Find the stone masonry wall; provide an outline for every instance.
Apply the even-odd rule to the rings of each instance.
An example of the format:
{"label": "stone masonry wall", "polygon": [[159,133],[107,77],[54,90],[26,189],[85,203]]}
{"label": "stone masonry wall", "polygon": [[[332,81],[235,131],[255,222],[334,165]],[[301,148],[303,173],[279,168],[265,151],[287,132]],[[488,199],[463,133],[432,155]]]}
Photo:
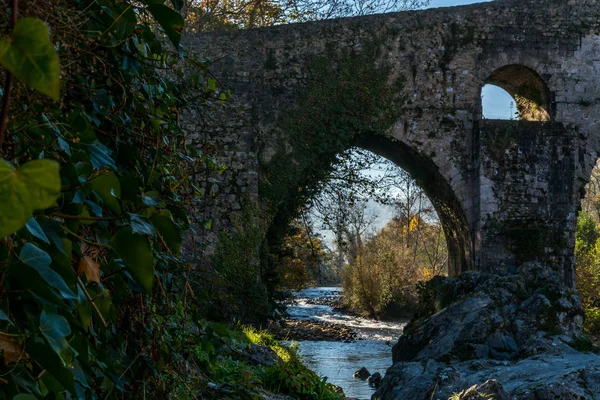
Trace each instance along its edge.
{"label": "stone masonry wall", "polygon": [[[372,62],[391,66],[390,80],[402,78],[405,103],[397,121],[387,134],[391,142],[398,142],[418,156],[393,160],[408,170],[419,170],[418,159],[425,159],[436,169],[427,173],[431,182],[423,181],[424,188],[437,205],[439,214],[452,203],[460,204],[459,226],[453,234],[470,237],[469,241],[455,241],[465,259],[450,271],[455,274],[473,268],[490,270],[509,267],[523,258],[522,251],[496,237],[497,232],[515,232],[520,222],[527,228],[533,220],[540,230],[564,229],[559,241],[562,249],[554,259],[564,270],[565,282],[571,285],[573,234],[581,194],[600,152],[600,3],[595,0],[552,0],[544,3],[528,0],[506,0],[458,7],[386,14],[240,31],[201,34],[184,38],[184,45],[201,56],[215,60],[213,71],[220,85],[231,88],[237,108],[224,116],[218,128],[207,133],[229,169],[211,210],[215,231],[229,227],[229,217],[247,202],[261,204],[258,189],[262,166],[273,156],[275,139],[286,133],[276,129],[280,115],[295,106],[298,94],[311,78],[308,61],[316,55],[347,48],[360,51],[366,40],[382,38],[383,55]],[[508,65],[520,65],[535,71],[548,89],[547,105],[550,123],[533,122],[519,125],[507,152],[500,154],[483,140],[493,127],[501,136],[514,128],[514,124],[481,122],[481,88],[495,70]],[[440,196],[433,181],[442,179],[451,193]],[[198,116],[190,114],[184,119],[191,126],[197,122]],[[530,257],[545,257],[549,252],[541,250]]]}

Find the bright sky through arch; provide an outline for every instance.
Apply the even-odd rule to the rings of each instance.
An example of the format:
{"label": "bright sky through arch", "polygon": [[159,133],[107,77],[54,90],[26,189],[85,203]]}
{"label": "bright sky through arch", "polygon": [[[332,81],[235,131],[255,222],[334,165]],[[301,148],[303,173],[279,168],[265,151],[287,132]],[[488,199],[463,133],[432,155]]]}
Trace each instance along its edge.
{"label": "bright sky through arch", "polygon": [[481,97],[482,95],[482,110],[483,118],[488,119],[497,119],[504,120],[517,119],[515,115],[516,111],[516,106],[513,97],[503,89],[493,85],[485,85],[482,90]]}

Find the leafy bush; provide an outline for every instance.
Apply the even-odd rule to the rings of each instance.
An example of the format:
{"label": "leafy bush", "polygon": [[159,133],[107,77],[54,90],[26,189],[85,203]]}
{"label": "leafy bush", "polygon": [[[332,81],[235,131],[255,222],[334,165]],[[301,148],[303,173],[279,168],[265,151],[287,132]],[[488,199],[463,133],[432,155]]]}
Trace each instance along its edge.
{"label": "leafy bush", "polygon": [[596,307],[588,307],[584,309],[585,316],[584,329],[588,332],[597,334],[600,333],[600,308]]}
{"label": "leafy bush", "polygon": [[296,349],[293,345],[290,347],[283,346],[276,342],[272,336],[263,331],[258,331],[250,327],[245,327],[244,332],[251,343],[268,346],[276,352],[283,362],[263,369],[259,371],[258,375],[264,387],[271,391],[288,395],[299,400],[338,400],[343,398],[338,388],[328,383],[326,378],[321,378],[314,372],[305,367],[301,362]]}
{"label": "leafy bush", "polygon": [[441,262],[429,263],[433,258],[426,252],[432,248],[431,243],[445,240],[440,226],[433,224],[429,224],[422,219],[414,218],[409,221],[398,218],[393,220],[374,237],[366,242],[359,251],[356,259],[343,269],[343,287],[347,305],[353,309],[371,316],[385,316],[413,311],[417,303],[416,285],[420,281],[442,274],[447,256],[444,242],[442,248],[443,256],[436,256]]}
{"label": "leafy bush", "polygon": [[260,248],[263,235],[258,224],[257,211],[250,207],[246,207],[242,214],[233,221],[233,230],[220,234],[216,256],[214,258],[214,273],[212,273],[211,282],[206,291],[211,297],[207,312],[209,317],[214,320],[229,321],[237,320],[242,322],[259,324],[266,321],[268,317],[272,315],[273,309],[266,286],[261,281],[261,267],[259,263],[258,252]]}

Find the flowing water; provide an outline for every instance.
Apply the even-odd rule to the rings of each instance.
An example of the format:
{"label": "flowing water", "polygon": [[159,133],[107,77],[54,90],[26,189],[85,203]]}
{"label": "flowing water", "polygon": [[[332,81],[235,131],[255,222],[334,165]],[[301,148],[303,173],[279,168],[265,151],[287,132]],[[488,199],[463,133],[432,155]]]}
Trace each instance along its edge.
{"label": "flowing water", "polygon": [[400,335],[405,323],[378,321],[345,314],[334,310],[329,306],[309,304],[310,300],[326,297],[340,297],[342,288],[332,287],[319,287],[304,290],[295,294],[297,299],[296,304],[290,305],[287,310],[292,319],[303,320],[312,320],[346,325],[352,328],[357,332],[359,340],[351,343],[324,341],[298,341],[299,351],[306,366],[314,370],[320,375],[328,377],[328,381],[343,388],[347,397],[354,397],[361,400],[369,400],[375,389],[368,385],[366,381],[353,377],[353,373],[362,367],[366,367],[371,374],[378,372],[383,376],[386,370],[391,364],[391,346]]}

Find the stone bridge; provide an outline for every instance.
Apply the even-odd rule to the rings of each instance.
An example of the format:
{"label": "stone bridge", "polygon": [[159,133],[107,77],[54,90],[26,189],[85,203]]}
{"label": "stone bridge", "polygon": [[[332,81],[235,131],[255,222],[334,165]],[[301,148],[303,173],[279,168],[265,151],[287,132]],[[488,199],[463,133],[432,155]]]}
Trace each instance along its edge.
{"label": "stone bridge", "polygon": [[[373,53],[372,63],[387,67],[389,84],[401,80],[397,93],[402,102],[395,119],[382,136],[358,131],[353,144],[388,158],[414,176],[432,200],[444,227],[451,256],[449,269],[452,276],[469,269],[508,271],[523,262],[536,259],[555,264],[567,285],[574,285],[574,231],[581,198],[600,150],[600,4],[597,0],[498,1],[473,5],[386,14],[270,27],[250,30],[208,33],[185,37],[185,46],[203,57],[214,59],[213,72],[220,86],[231,88],[235,105],[209,137],[230,169],[225,175],[227,182],[216,195],[213,216],[222,226],[228,215],[242,207],[244,198],[261,201],[259,185],[264,179],[264,168],[276,153],[274,137],[287,137],[278,121],[298,105],[304,89],[315,79],[310,66],[315,57],[325,59],[346,50],[358,55],[376,41],[379,51]],[[497,85],[514,96],[520,115],[520,121],[499,121],[482,119],[481,88],[487,83]],[[188,126],[200,132],[201,115],[191,113],[185,117]]]}

